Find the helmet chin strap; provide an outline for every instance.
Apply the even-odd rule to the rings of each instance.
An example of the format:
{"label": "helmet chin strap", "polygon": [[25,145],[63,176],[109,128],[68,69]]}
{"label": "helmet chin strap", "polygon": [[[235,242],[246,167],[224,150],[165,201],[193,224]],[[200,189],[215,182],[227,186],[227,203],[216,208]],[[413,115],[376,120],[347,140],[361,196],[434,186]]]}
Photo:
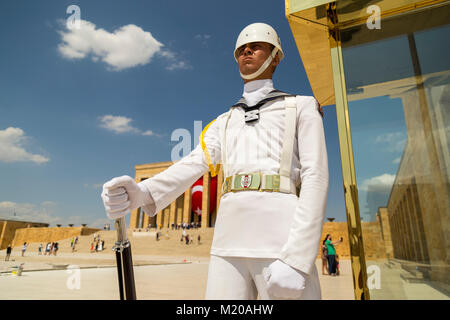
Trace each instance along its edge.
{"label": "helmet chin strap", "polygon": [[255,78],[257,77],[264,72],[273,60],[276,55],[278,51],[278,47],[274,47],[271,54],[256,72],[253,73],[248,75],[245,75],[240,72],[241,77],[246,80],[250,80]]}

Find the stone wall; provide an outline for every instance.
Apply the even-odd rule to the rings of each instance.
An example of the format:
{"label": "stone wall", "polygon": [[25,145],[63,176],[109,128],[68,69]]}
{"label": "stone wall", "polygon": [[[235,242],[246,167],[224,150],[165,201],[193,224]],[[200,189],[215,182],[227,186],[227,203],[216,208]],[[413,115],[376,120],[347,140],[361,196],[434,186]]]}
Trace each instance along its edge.
{"label": "stone wall", "polygon": [[15,235],[13,242],[13,246],[18,246],[23,245],[24,242],[30,243],[35,242],[40,242],[44,243],[49,242],[53,242],[77,236],[89,235],[101,230],[99,229],[83,227],[54,227],[48,228],[24,228],[16,230]]}
{"label": "stone wall", "polygon": [[0,250],[6,249],[9,245],[13,243],[15,236],[17,230],[23,228],[48,227],[48,224],[44,223],[39,223],[23,221],[6,220],[2,220],[0,223]]}

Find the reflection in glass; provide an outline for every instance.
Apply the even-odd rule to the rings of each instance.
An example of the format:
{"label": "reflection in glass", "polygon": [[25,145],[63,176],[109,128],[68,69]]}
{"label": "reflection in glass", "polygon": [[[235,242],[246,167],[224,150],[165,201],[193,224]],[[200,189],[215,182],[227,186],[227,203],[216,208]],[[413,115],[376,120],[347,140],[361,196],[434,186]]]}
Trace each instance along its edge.
{"label": "reflection in glass", "polygon": [[[450,295],[450,206],[450,158],[449,154],[450,130],[450,61],[447,56],[450,51],[450,44],[446,39],[450,31],[448,20],[440,25],[438,17],[449,16],[450,10],[448,5],[414,14],[382,20],[382,30],[368,30],[362,26],[350,28],[342,32],[343,59],[346,82],[360,211],[371,299],[448,299]],[[414,21],[413,25],[405,27],[405,21]]]}

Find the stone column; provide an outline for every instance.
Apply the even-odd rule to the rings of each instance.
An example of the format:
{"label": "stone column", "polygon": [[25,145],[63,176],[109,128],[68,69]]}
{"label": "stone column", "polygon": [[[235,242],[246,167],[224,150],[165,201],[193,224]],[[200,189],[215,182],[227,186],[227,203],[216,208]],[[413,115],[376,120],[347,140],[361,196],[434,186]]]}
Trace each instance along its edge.
{"label": "stone column", "polygon": [[139,208],[134,210],[133,210],[130,217],[129,229],[133,229],[138,228],[139,219],[140,215]]}
{"label": "stone column", "polygon": [[156,224],[158,229],[160,229],[162,225],[163,217],[163,211],[161,210],[162,211],[158,212],[156,220]]}
{"label": "stone column", "polygon": [[191,187],[190,187],[185,191],[184,195],[184,199],[183,214],[182,223],[190,223],[190,219],[192,206],[191,191]]}
{"label": "stone column", "polygon": [[177,225],[182,223],[183,212],[184,198],[184,194],[177,198],[176,216],[175,222]]}
{"label": "stone column", "polygon": [[408,244],[409,260],[412,261],[416,261],[414,241],[414,233],[411,225],[411,221],[408,210],[406,202],[405,188],[402,188],[403,194],[401,202],[402,204],[403,212],[405,220],[406,229],[408,233]]}
{"label": "stone column", "polygon": [[387,258],[393,258],[393,248],[391,235],[391,231],[389,219],[388,212],[387,208],[383,207],[379,207],[379,215],[381,223],[382,228],[382,232],[384,240],[385,250]]}
{"label": "stone column", "polygon": [[163,211],[163,217],[162,226],[165,227],[169,227],[170,210],[170,206],[167,206]]}
{"label": "stone column", "polygon": [[418,262],[423,260],[422,255],[421,244],[419,240],[419,231],[417,226],[417,222],[415,218],[414,210],[411,196],[410,195],[410,186],[408,186],[405,191],[406,195],[405,200],[405,204],[407,208],[408,214],[408,220],[409,220],[412,232],[412,243],[415,255],[415,261]]}
{"label": "stone column", "polygon": [[202,203],[202,208],[201,223],[201,227],[202,229],[210,227],[209,226],[209,203],[210,205],[209,196],[210,176],[209,172],[208,172],[204,174],[203,178],[203,182]]}
{"label": "stone column", "polygon": [[144,229],[147,228],[149,223],[150,217],[149,215],[145,214],[143,210],[140,210],[142,215],[143,215],[143,224],[142,226]]}
{"label": "stone column", "polygon": [[168,224],[168,228],[171,229],[173,223],[174,224],[175,224],[176,218],[176,200],[170,204],[170,208],[169,212],[170,218],[167,220],[169,220]]}

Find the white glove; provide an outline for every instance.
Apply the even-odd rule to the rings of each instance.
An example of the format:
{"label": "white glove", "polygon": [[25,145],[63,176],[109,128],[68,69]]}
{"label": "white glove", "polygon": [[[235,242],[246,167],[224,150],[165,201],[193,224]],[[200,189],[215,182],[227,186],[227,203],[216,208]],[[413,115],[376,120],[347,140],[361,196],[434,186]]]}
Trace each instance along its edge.
{"label": "white glove", "polygon": [[305,288],[306,275],[301,271],[295,269],[280,260],[276,260],[276,261],[269,265],[269,267],[263,271],[263,275],[265,280],[267,284],[267,291],[270,295],[286,299],[299,299],[302,295]]}
{"label": "white glove", "polygon": [[128,176],[122,176],[114,178],[103,185],[103,190],[101,195],[107,215],[110,219],[116,219],[126,215],[128,213],[137,208],[153,202],[149,192],[143,184],[134,182],[134,179]]}

